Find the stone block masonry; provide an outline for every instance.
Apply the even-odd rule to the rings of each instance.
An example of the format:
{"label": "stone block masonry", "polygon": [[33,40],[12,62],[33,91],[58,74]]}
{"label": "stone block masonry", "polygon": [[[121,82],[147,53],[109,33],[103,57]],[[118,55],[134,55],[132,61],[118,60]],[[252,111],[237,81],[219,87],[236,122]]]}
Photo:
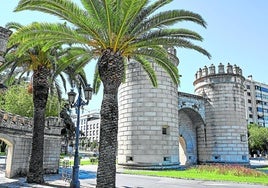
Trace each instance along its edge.
{"label": "stone block masonry", "polygon": [[[11,178],[17,176],[22,176],[26,175],[28,168],[31,150],[32,140],[32,119],[12,114],[10,114],[0,110],[0,139],[4,141],[7,144],[8,148],[6,166],[6,177]],[[63,127],[62,120],[54,117],[47,117],[46,120],[45,136],[44,151],[44,169],[45,173],[57,173],[59,169],[59,160],[61,148],[60,146],[61,142],[61,130]]]}
{"label": "stone block masonry", "polygon": [[[126,82],[120,86],[119,95],[119,122],[118,145],[118,164],[123,165],[149,166],[168,165],[170,166],[179,164],[178,151],[178,111],[177,106],[178,102],[177,85],[175,85],[164,70],[155,63],[151,63],[157,73],[158,87],[154,89],[141,65],[135,62],[131,62],[128,66],[126,77]],[[178,65],[178,59],[174,59],[174,64]]]}
{"label": "stone block masonry", "polygon": [[[168,76],[163,69],[154,63],[152,65],[156,71],[159,87],[153,88],[140,64],[132,61],[128,66],[126,74],[126,82],[120,86],[119,93],[119,118],[118,141],[118,164],[128,168],[177,168],[180,163],[187,165],[199,163],[234,163],[249,164],[248,153],[247,129],[244,94],[244,78],[241,70],[238,66],[229,64],[226,66],[219,64],[218,69],[213,65],[197,70],[195,82],[194,80],[195,95],[179,92],[177,87]],[[169,49],[169,52],[176,56],[175,50]],[[174,58],[174,64],[178,65],[178,59]]]}
{"label": "stone block masonry", "polygon": [[206,98],[205,108],[206,110],[206,133],[210,138],[203,154],[199,156],[199,161],[204,162],[214,162],[247,163],[249,162],[248,155],[247,126],[245,112],[244,90],[244,86],[243,84],[245,79],[242,74],[242,70],[237,66],[227,65],[226,70],[223,64],[219,64],[217,72],[213,64],[209,68],[205,67],[196,73],[196,80],[194,81],[195,91],[196,94]]}

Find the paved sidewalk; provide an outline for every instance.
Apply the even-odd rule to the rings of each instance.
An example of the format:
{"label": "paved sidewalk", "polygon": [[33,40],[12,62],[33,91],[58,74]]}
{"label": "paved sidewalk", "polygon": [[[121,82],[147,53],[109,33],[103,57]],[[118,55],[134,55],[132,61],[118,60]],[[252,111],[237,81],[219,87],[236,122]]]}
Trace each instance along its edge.
{"label": "paved sidewalk", "polygon": [[[26,183],[26,179],[25,177],[21,178],[15,178],[13,179],[5,178],[5,175],[3,171],[1,172],[0,170],[0,188],[30,188],[28,187],[39,188],[66,188],[70,186],[70,179],[63,178],[61,174],[57,174],[45,175],[44,178],[46,183],[44,185],[34,184],[30,184]],[[92,165],[88,166],[81,166],[80,169],[79,173],[80,187],[83,188],[91,188],[95,187],[96,181],[96,176],[97,166],[95,165]],[[69,177],[71,177],[71,174],[69,174]],[[71,171],[68,172],[71,173]],[[86,173],[86,178],[85,176]]]}

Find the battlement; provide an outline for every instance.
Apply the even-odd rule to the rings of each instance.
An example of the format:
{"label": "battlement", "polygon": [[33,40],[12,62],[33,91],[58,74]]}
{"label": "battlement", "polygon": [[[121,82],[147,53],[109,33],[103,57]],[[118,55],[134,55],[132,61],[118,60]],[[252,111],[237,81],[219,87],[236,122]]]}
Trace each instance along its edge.
{"label": "battlement", "polygon": [[[0,127],[6,127],[14,129],[27,130],[32,130],[33,126],[33,119],[28,117],[25,117],[18,115],[6,112],[2,110],[0,110]],[[62,120],[56,117],[47,117],[45,121],[45,129],[49,130],[50,129],[53,127],[63,127],[63,123]]]}
{"label": "battlement", "polygon": [[202,78],[209,76],[218,75],[228,75],[226,74],[233,75],[238,75],[243,76],[242,74],[242,70],[239,66],[235,65],[231,65],[229,62],[226,67],[225,69],[225,67],[221,62],[218,66],[218,70],[216,72],[216,67],[212,63],[210,67],[204,66],[204,68],[198,68],[200,69],[196,72],[195,77],[196,80]]}

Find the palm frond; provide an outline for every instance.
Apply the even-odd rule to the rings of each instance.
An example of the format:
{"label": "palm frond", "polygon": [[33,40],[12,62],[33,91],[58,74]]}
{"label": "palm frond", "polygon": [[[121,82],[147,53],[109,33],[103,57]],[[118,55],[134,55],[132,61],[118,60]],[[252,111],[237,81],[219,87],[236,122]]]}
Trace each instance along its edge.
{"label": "palm frond", "polygon": [[198,33],[187,29],[161,29],[159,30],[155,30],[151,32],[145,34],[140,38],[136,39],[140,42],[143,40],[147,40],[147,41],[151,39],[162,38],[178,37],[179,38],[191,39],[201,41],[204,39]]}
{"label": "palm frond", "polygon": [[5,27],[8,29],[12,29],[17,30],[23,27],[23,25],[19,23],[15,22],[8,22]]}
{"label": "palm frond", "polygon": [[93,93],[96,94],[98,93],[101,83],[100,75],[99,74],[97,65],[96,64],[95,71],[93,79]]}
{"label": "palm frond", "polygon": [[156,87],[158,86],[157,82],[157,78],[154,70],[152,66],[152,62],[147,59],[146,60],[143,56],[139,55],[136,55],[138,56],[134,56],[133,59],[134,59],[141,64],[144,70],[147,74],[153,86]]}
{"label": "palm frond", "polygon": [[41,0],[43,1],[37,0],[20,0],[15,10],[15,11],[30,10],[39,11],[50,14],[54,15],[62,19],[66,20],[74,25],[77,25],[79,28],[84,30],[88,32],[88,34],[92,36],[97,39],[97,38],[100,39],[99,33],[97,32],[96,31],[96,27],[94,27],[94,22],[88,17],[86,12],[79,7],[79,6],[75,4],[70,0]]}
{"label": "palm frond", "polygon": [[160,50],[156,48],[154,49],[150,49],[144,48],[146,49],[140,49],[136,51],[136,54],[151,59],[159,65],[168,73],[175,84],[179,84],[178,73],[177,67],[174,65],[168,57],[168,54],[163,54],[163,50],[160,51]]}
{"label": "palm frond", "polygon": [[[151,4],[147,6],[144,6],[142,10],[139,13],[134,21],[133,20],[132,27],[130,29],[130,31],[132,31],[147,19],[148,19],[148,17],[158,9],[171,2],[173,0],[157,0],[155,1]],[[146,5],[150,2],[147,0]]]}
{"label": "palm frond", "polygon": [[206,23],[202,17],[198,14],[194,13],[190,11],[182,10],[168,10],[170,11],[161,12],[149,18],[143,22],[138,25],[131,33],[139,36],[153,29],[169,26],[181,21],[190,21],[198,24],[204,27],[206,27]]}
{"label": "palm frond", "polygon": [[146,4],[147,0],[135,0],[137,1],[129,0],[124,0],[126,1],[122,1],[120,9],[122,15],[117,16],[117,20],[119,20],[120,21],[116,24],[118,27],[113,27],[117,29],[118,28],[118,30],[114,30],[114,31],[116,34],[116,38],[114,46],[114,52],[116,48],[117,49],[121,49],[118,46],[122,44],[124,42],[121,40],[125,40],[126,35],[129,31],[130,26],[133,21],[144,5]]}
{"label": "palm frond", "polygon": [[[85,44],[90,43],[90,40],[85,36],[81,35],[76,31],[69,27],[64,24],[33,23],[33,24],[23,27],[16,32],[12,34],[10,38],[9,39],[8,45],[11,46],[18,43],[18,40],[20,44],[18,47],[18,54],[21,55],[26,51],[31,48],[32,48],[38,44],[40,44],[45,45],[47,49],[44,49],[45,51],[50,48],[55,46],[59,46],[63,44],[67,44],[72,43],[82,44],[87,45]],[[31,40],[34,38],[36,40]]]}
{"label": "palm frond", "polygon": [[[182,48],[186,48],[195,50],[204,55],[208,57],[209,58],[211,58],[211,56],[209,52],[208,52],[204,49],[194,44],[187,40],[182,39],[175,37],[171,37],[169,38],[165,38],[153,39],[146,42],[144,41],[138,42],[136,43],[134,48],[149,48],[155,46],[161,46],[159,45],[164,44],[167,46],[177,47]],[[133,49],[127,49],[131,51]]]}

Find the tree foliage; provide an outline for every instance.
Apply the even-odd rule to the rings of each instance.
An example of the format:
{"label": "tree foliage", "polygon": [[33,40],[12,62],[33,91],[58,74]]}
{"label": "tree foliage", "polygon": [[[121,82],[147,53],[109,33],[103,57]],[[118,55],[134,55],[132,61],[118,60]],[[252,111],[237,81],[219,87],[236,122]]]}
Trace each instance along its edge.
{"label": "tree foliage", "polygon": [[249,126],[248,124],[249,142],[249,147],[251,154],[255,153],[256,151],[263,152],[267,152],[268,148],[268,128],[260,126],[256,124],[250,124]]}
{"label": "tree foliage", "polygon": [[[28,93],[28,85],[27,83],[23,83],[19,85],[14,85],[10,86],[5,92],[4,91],[0,97],[1,102],[0,103],[0,109],[10,113],[28,117],[33,117],[33,101],[32,94]],[[50,95],[48,99],[48,102],[46,108],[46,116],[58,116],[61,109],[61,106],[58,99],[56,95]]]}

